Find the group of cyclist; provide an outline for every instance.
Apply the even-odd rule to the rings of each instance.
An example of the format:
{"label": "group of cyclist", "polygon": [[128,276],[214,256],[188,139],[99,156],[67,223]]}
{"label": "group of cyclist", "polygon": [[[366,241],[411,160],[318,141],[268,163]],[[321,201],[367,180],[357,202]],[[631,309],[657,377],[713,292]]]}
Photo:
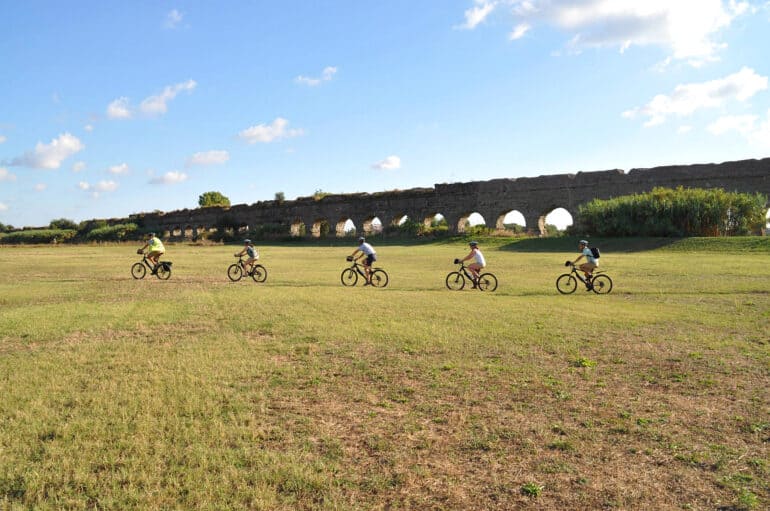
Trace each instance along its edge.
{"label": "group of cyclist", "polygon": [[[371,285],[372,265],[377,259],[376,252],[372,245],[363,237],[358,237],[359,245],[347,259],[351,261],[364,259],[362,263],[364,267],[366,279],[365,285]],[[486,267],[486,260],[476,241],[469,242],[470,251],[464,258],[455,260],[456,263],[473,260],[467,267],[474,279],[473,286],[475,288],[481,270]],[[575,265],[585,257],[587,261],[578,268],[584,273],[590,290],[590,283],[593,271],[598,267],[598,261],[589,247],[588,240],[579,240],[579,250],[580,254],[573,262],[567,261],[568,264]],[[149,233],[147,241],[137,252],[142,254],[145,248],[149,249],[147,257],[153,264],[152,274],[156,274],[158,267],[159,257],[165,253],[165,249],[160,239],[153,233]],[[244,263],[245,269],[250,270],[259,258],[258,253],[250,239],[244,239],[244,249],[233,255],[238,258],[247,254],[248,258]]]}

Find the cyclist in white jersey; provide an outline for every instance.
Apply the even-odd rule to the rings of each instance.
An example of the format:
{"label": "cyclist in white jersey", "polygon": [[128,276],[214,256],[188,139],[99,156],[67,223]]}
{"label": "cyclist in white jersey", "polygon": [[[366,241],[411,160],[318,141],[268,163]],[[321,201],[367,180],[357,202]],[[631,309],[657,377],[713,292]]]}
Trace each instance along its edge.
{"label": "cyclist in white jersey", "polygon": [[358,238],[359,245],[349,257],[350,260],[356,259],[356,254],[361,253],[359,259],[363,257],[367,258],[363,263],[366,279],[366,283],[363,285],[371,285],[371,267],[373,262],[377,260],[376,253],[371,244],[367,243],[364,237]]}
{"label": "cyclist in white jersey", "polygon": [[474,277],[473,287],[475,288],[479,275],[480,270],[486,266],[486,262],[484,256],[478,247],[478,243],[472,240],[469,244],[471,250],[467,256],[462,259],[462,261],[473,259],[473,262],[467,266],[468,269]]}

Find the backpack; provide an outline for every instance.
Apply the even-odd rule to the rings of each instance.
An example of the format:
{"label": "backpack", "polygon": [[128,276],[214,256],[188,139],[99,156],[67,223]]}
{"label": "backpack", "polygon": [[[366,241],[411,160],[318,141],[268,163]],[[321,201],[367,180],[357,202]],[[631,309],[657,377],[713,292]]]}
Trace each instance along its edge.
{"label": "backpack", "polygon": [[598,248],[596,247],[590,247],[590,251],[591,251],[593,257],[597,259],[600,258],[600,252]]}

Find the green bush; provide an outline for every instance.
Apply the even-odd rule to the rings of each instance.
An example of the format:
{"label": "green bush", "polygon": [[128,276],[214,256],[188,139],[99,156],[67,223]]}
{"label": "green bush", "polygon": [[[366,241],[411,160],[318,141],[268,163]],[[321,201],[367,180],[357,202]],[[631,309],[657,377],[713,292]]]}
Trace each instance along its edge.
{"label": "green bush", "polygon": [[78,232],[73,229],[30,229],[26,230],[16,231],[0,234],[0,243],[5,244],[37,244],[60,243],[73,239]]}
{"label": "green bush", "polygon": [[657,188],[648,193],[628,195],[606,200],[595,199],[579,208],[575,228],[586,234],[611,237],[622,236],[661,236],[665,237],[696,236],[722,236],[745,235],[760,231],[766,221],[766,198],[760,194],[751,194],[725,191],[721,189]]}
{"label": "green bush", "polygon": [[129,239],[135,239],[134,235],[138,233],[136,224],[130,223],[126,224],[118,224],[111,226],[106,226],[93,229],[88,232],[84,238],[88,241],[121,241]]}

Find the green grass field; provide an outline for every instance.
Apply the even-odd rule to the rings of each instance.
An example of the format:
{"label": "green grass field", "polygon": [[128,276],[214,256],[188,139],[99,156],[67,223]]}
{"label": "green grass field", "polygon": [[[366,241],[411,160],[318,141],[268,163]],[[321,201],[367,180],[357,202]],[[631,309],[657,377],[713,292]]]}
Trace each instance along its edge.
{"label": "green grass field", "polygon": [[0,247],[0,509],[158,509],[361,510],[768,509],[770,493],[770,239],[758,243],[605,241],[601,263],[616,283],[611,295],[598,296],[579,289],[574,295],[560,296],[553,285],[567,258],[575,258],[572,242],[541,240],[481,245],[501,285],[496,292],[449,291],[443,286],[453,258],[466,254],[464,243],[378,246],[379,262],[392,278],[387,289],[343,288],[338,277],[353,246],[260,245],[261,261],[270,272],[266,284],[228,281],[225,271],[238,247],[167,245],[174,272],[169,281],[131,279],[136,246]]}

